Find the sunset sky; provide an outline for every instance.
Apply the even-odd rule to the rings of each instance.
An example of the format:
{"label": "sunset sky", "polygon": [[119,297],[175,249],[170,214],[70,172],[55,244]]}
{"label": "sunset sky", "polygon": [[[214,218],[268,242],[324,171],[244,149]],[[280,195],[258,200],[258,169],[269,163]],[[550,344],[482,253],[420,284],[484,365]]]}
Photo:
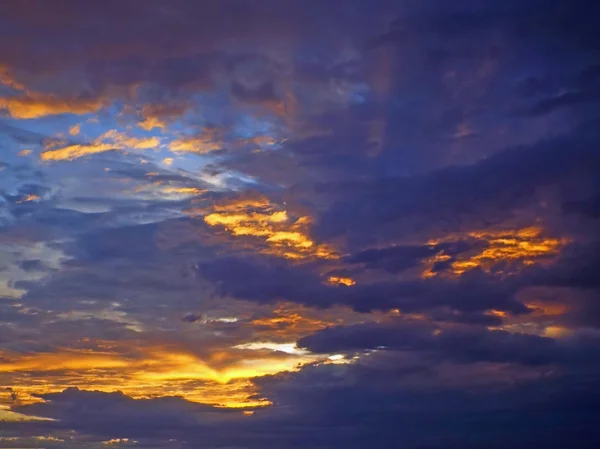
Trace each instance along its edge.
{"label": "sunset sky", "polygon": [[587,0],[0,0],[0,448],[326,449],[598,449],[600,444],[600,1]]}

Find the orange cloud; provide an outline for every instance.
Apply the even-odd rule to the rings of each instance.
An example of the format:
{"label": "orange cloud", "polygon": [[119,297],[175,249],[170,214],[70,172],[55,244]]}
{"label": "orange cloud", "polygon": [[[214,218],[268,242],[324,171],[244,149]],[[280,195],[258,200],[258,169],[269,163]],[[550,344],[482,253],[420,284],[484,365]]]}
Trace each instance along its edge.
{"label": "orange cloud", "polygon": [[80,132],[80,126],[81,125],[77,124],[69,128],[69,133],[71,136],[75,136],[79,134]]}
{"label": "orange cloud", "polygon": [[101,109],[106,103],[105,99],[99,98],[74,97],[68,98],[61,98],[57,96],[38,92],[32,90],[22,83],[18,81],[12,76],[8,67],[0,65],[0,83],[21,92],[19,96],[14,96],[0,97],[0,109],[6,109],[11,117],[19,119],[33,119],[52,115],[67,114],[67,113],[80,115],[95,112]]}
{"label": "orange cloud", "polygon": [[23,149],[17,154],[20,156],[24,157],[30,155],[32,152],[32,150],[28,149]]}
{"label": "orange cloud", "polygon": [[0,383],[8,380],[23,402],[35,401],[35,397],[29,395],[61,390],[74,384],[81,388],[109,392],[119,390],[135,398],[154,396],[180,395],[191,401],[206,403],[226,407],[248,407],[269,405],[269,400],[256,397],[256,391],[250,380],[255,377],[296,370],[302,365],[326,358],[301,352],[289,353],[272,348],[233,348],[217,351],[204,359],[184,349],[165,345],[131,348],[122,347],[123,343],[108,342],[94,349],[68,350],[64,349],[51,353],[23,354],[0,352],[3,362],[0,366]]}
{"label": "orange cloud", "polygon": [[108,131],[99,137],[99,140],[108,140],[114,142],[119,148],[146,149],[156,148],[160,143],[160,139],[156,137],[141,138],[137,138],[133,136],[129,136],[114,129]]}
{"label": "orange cloud", "polygon": [[13,89],[22,91],[26,89],[25,85],[20,82],[16,80],[16,78],[12,76],[8,67],[4,65],[0,64],[0,83]]}
{"label": "orange cloud", "polygon": [[[214,206],[212,211],[204,214],[203,219],[211,227],[221,227],[228,231],[231,235],[239,237],[251,237],[266,243],[267,247],[260,251],[288,258],[299,259],[311,257],[330,259],[338,257],[329,246],[315,243],[308,235],[308,226],[311,220],[309,216],[302,216],[292,219],[286,210],[279,210],[264,197],[244,198],[224,204]],[[188,211],[192,214],[204,213],[203,211],[196,209]]]}
{"label": "orange cloud", "polygon": [[155,128],[158,128],[164,131],[167,126],[167,121],[183,116],[191,106],[184,102],[167,102],[169,103],[146,104],[141,109],[142,120],[137,125],[143,129],[149,131]]}
{"label": "orange cloud", "polygon": [[[514,266],[530,265],[547,261],[558,254],[568,240],[544,236],[542,228],[535,226],[513,230],[485,231],[475,231],[447,236],[441,239],[428,241],[428,244],[433,246],[446,242],[455,242],[463,240],[472,240],[484,242],[484,249],[469,252],[459,255],[456,260],[451,263],[451,272],[455,275],[461,275],[467,271],[475,268],[479,268],[487,272],[494,271],[498,273],[509,274],[510,268],[505,268],[506,263]],[[442,251],[424,263],[427,267],[422,276],[427,277],[437,275],[431,269],[436,262],[449,260],[450,256]]]}
{"label": "orange cloud", "polygon": [[141,150],[155,148],[160,145],[160,141],[157,137],[139,138],[133,136],[129,136],[116,130],[109,130],[89,144],[75,144],[56,149],[48,150],[41,153],[41,159],[47,161],[72,160],[81,157],[113,150],[121,150],[134,149]]}
{"label": "orange cloud", "polygon": [[102,444],[107,445],[112,445],[127,444],[131,441],[127,438],[112,438],[114,439],[107,440],[102,442]]}
{"label": "orange cloud", "polygon": [[193,187],[183,187],[169,186],[165,186],[161,189],[163,193],[172,193],[186,195],[198,195],[202,194],[206,192],[206,190]]}
{"label": "orange cloud", "polygon": [[24,198],[18,201],[18,203],[28,202],[31,201],[35,201],[40,200],[40,197],[37,195],[33,194],[29,194]]}
{"label": "orange cloud", "polygon": [[43,151],[40,156],[42,160],[47,161],[72,160],[81,157],[113,150],[116,149],[114,145],[106,143],[93,143],[89,144],[77,144],[68,146],[54,150]]}
{"label": "orange cloud", "polygon": [[356,283],[352,278],[346,277],[331,276],[327,279],[330,284],[339,285],[352,286],[356,284]]}
{"label": "orange cloud", "polygon": [[147,131],[149,131],[155,128],[158,128],[163,129],[166,127],[166,123],[163,121],[155,117],[147,117],[142,121],[138,123],[138,126],[143,129]]}
{"label": "orange cloud", "polygon": [[558,303],[534,302],[528,302],[525,304],[528,308],[533,309],[533,315],[536,316],[554,317],[563,315],[570,311],[572,307],[568,304]]}
{"label": "orange cloud", "polygon": [[78,115],[96,112],[102,108],[105,104],[104,100],[97,98],[88,99],[86,98],[62,99],[55,96],[42,94],[34,94],[29,96],[13,97],[6,97],[0,98],[0,109],[6,109],[12,118],[23,119],[31,119],[43,117],[51,115],[68,114],[76,114]]}
{"label": "orange cloud", "polygon": [[160,181],[156,181],[147,185],[143,185],[135,189],[134,192],[152,192],[158,194],[163,194],[169,196],[195,196],[200,195],[207,192],[206,190],[195,187],[191,187],[168,185],[163,185]]}
{"label": "orange cloud", "polygon": [[268,315],[258,318],[253,319],[251,322],[252,327],[261,331],[259,334],[263,334],[263,338],[276,338],[280,340],[294,341],[311,333],[342,322],[341,316],[345,313],[352,313],[343,309],[332,311],[325,316],[322,316],[314,311],[304,307],[288,303],[283,303],[278,306]]}

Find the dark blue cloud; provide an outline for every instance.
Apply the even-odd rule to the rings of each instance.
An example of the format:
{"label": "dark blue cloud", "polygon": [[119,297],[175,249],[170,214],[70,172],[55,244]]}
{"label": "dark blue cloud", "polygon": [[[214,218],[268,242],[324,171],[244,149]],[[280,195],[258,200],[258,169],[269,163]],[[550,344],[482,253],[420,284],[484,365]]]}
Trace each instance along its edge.
{"label": "dark blue cloud", "polygon": [[[316,354],[358,356],[349,363],[311,363],[295,371],[251,379],[256,395],[274,403],[251,416],[174,397],[134,399],[119,392],[104,393],[72,388],[38,397],[44,402],[26,405],[10,402],[14,411],[57,419],[6,424],[14,436],[73,431],[79,440],[61,445],[83,447],[114,438],[135,438],[141,447],[321,448],[494,449],[592,449],[600,446],[597,428],[600,309],[598,212],[600,56],[599,2],[591,0],[481,0],[279,1],[58,1],[54,6],[17,0],[0,2],[0,272],[0,296],[19,293],[0,305],[0,360],[84,347],[95,342],[169,342],[217,366],[233,344],[269,339],[290,344],[289,326],[298,345]],[[249,196],[248,189],[260,192],[272,209],[289,213],[286,231],[301,229],[296,216],[311,217],[305,233],[317,245],[331,245],[341,257],[293,259],[267,254],[270,242],[205,223],[202,216]],[[452,274],[452,263],[492,247],[478,232],[511,231],[535,226],[560,246],[555,253],[525,263],[505,260],[491,270],[478,267]],[[40,152],[50,147],[86,143],[112,128],[134,135],[161,139],[156,149],[122,149],[57,163],[40,160]],[[57,114],[19,119],[8,102],[16,100]],[[170,141],[184,137],[200,139],[191,153],[169,151]],[[232,323],[211,323],[211,306],[236,318]],[[198,189],[194,195],[168,197],[161,188]],[[1,373],[0,382],[13,384],[32,373]],[[332,285],[328,276],[354,278],[354,286]],[[75,108],[76,101],[100,105],[89,114]],[[140,132],[142,119],[155,118],[154,128]],[[548,296],[561,312],[543,311]],[[545,336],[552,329],[566,332],[555,339]],[[262,226],[285,226],[263,218]],[[287,307],[301,310],[279,318]],[[353,308],[353,325],[343,322]],[[537,242],[517,242],[530,250]],[[495,250],[510,245],[497,240]],[[324,322],[337,324],[315,331]]]}
{"label": "dark blue cloud", "polygon": [[597,357],[593,355],[598,347],[598,336],[584,337],[561,341],[535,335],[515,334],[499,330],[489,331],[485,329],[460,329],[440,330],[430,324],[399,321],[385,324],[362,324],[346,327],[329,328],[299,340],[300,345],[316,352],[331,353],[380,349],[389,350],[405,350],[422,352],[425,357],[435,360],[450,360],[460,363],[489,362],[496,363],[516,363],[526,365],[538,365],[549,364],[565,365],[572,369],[582,365],[590,365],[598,368]]}

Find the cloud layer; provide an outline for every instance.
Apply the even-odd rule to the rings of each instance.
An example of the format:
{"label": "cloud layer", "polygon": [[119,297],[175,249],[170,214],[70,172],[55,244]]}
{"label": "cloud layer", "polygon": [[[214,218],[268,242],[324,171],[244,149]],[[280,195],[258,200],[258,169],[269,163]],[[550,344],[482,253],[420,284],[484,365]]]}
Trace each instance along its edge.
{"label": "cloud layer", "polygon": [[227,448],[404,448],[411,449],[520,448],[593,449],[600,445],[594,414],[599,406],[600,290],[599,185],[600,6],[589,0],[464,1],[274,1],[57,1],[50,8],[41,2],[13,0],[0,3],[0,297],[0,447],[93,448],[195,448],[199,445]]}

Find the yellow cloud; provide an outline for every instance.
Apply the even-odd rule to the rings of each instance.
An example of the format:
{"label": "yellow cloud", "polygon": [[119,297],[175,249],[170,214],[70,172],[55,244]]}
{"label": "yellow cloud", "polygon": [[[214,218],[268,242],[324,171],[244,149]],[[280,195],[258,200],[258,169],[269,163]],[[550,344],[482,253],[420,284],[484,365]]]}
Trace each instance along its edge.
{"label": "yellow cloud", "polygon": [[32,152],[32,150],[28,149],[23,149],[17,154],[20,156],[24,157],[30,155]]}
{"label": "yellow cloud", "polygon": [[155,148],[160,145],[160,141],[157,137],[139,138],[133,136],[129,136],[116,130],[109,130],[89,144],[78,144],[70,145],[60,148],[45,151],[41,153],[41,159],[46,161],[71,160],[81,157],[113,150],[123,150],[132,149],[141,150]]}
{"label": "yellow cloud", "polygon": [[11,411],[7,406],[0,405],[0,423],[4,421],[16,422],[25,421],[54,421],[54,419],[47,418],[35,416],[27,415]]}
{"label": "yellow cloud", "polygon": [[169,146],[170,150],[174,152],[188,152],[200,154],[206,154],[221,149],[222,145],[218,142],[214,142],[208,138],[186,138],[182,139],[177,139],[172,141]]}
{"label": "yellow cloud", "polygon": [[54,150],[43,151],[40,156],[42,160],[47,161],[72,160],[81,157],[98,153],[100,153],[116,149],[113,144],[103,143],[93,143],[89,144],[77,144],[68,146]]}
{"label": "yellow cloud", "polygon": [[206,192],[206,190],[193,187],[183,187],[169,186],[165,186],[161,189],[162,192],[167,194],[172,193],[184,195],[198,195],[202,194]]}
{"label": "yellow cloud", "polygon": [[[296,346],[295,342],[302,337],[329,326],[365,322],[365,315],[340,306],[319,310],[290,303],[279,303],[275,306],[257,305],[247,310],[245,302],[208,299],[204,322],[191,325],[190,330],[203,326],[202,335],[207,335],[225,322],[236,322],[243,330],[244,339],[220,338],[216,337],[198,347],[196,340],[163,342],[157,334],[136,333],[132,339],[70,341],[69,347],[55,348],[53,352],[33,353],[19,353],[0,350],[0,385],[12,385],[12,391],[0,391],[0,404],[27,404],[41,401],[36,395],[60,391],[68,387],[77,386],[82,389],[106,392],[120,391],[134,398],[180,396],[190,401],[223,407],[242,408],[265,406],[270,404],[269,398],[262,397],[253,380],[256,376],[271,375],[286,371],[296,371],[306,364],[331,362],[327,358],[333,354],[312,354]],[[385,319],[385,313],[375,313],[368,316],[369,320]],[[232,317],[228,313],[234,309],[240,316]]]}
{"label": "yellow cloud", "polygon": [[166,123],[155,117],[147,117],[142,121],[138,123],[138,126],[143,129],[147,131],[151,131],[152,129],[157,128],[163,129],[166,128]]}
{"label": "yellow cloud", "polygon": [[[61,390],[74,384],[80,388],[107,392],[119,390],[135,398],[154,396],[180,395],[189,400],[227,407],[244,407],[268,405],[268,400],[255,397],[256,389],[250,381],[254,377],[273,374],[284,371],[296,370],[302,365],[326,358],[301,352],[293,353],[278,351],[276,347],[262,350],[235,348],[218,351],[203,359],[188,351],[173,346],[154,346],[139,348],[119,348],[123,343],[107,343],[93,350],[61,350],[51,353],[23,354],[0,352],[3,362],[0,366],[0,381],[6,382],[7,376],[22,402],[36,401],[35,397],[29,395]],[[127,356],[123,353],[132,353],[132,349],[136,356]]]}
{"label": "yellow cloud", "polygon": [[[263,252],[289,258],[299,259],[313,257],[328,259],[339,258],[328,245],[315,243],[308,235],[308,227],[311,218],[307,216],[301,216],[295,219],[291,219],[286,210],[279,210],[265,198],[261,197],[255,198],[244,198],[220,205],[215,205],[210,213],[205,214],[203,219],[209,226],[225,228],[232,236],[254,237],[267,244],[267,248],[260,249]],[[190,210],[190,214],[198,214],[204,211]]]}
{"label": "yellow cloud", "polygon": [[141,138],[137,138],[133,136],[129,136],[114,129],[112,129],[101,135],[98,139],[102,141],[107,140],[111,141],[120,148],[124,149],[128,148],[137,149],[145,149],[156,148],[160,143],[159,138],[155,137]]}

